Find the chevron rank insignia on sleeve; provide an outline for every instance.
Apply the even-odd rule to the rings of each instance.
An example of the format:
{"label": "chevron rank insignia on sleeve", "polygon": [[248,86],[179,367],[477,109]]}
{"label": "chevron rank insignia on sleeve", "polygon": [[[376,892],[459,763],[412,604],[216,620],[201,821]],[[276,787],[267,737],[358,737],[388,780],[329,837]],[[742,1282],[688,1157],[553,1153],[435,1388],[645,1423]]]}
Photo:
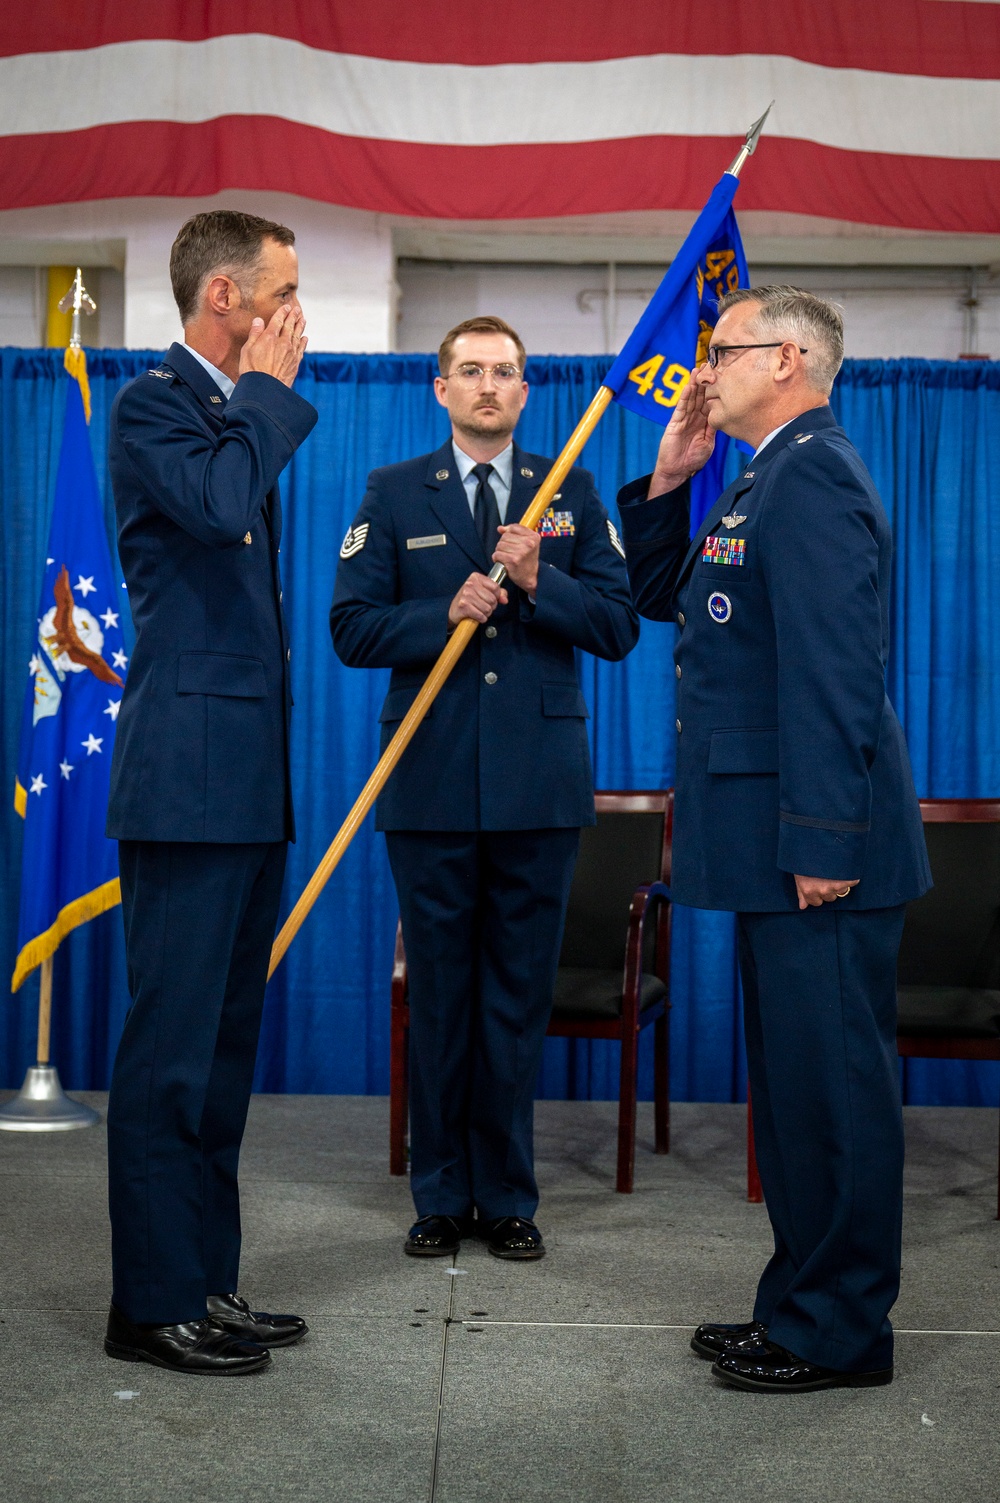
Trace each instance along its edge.
{"label": "chevron rank insignia on sleeve", "polygon": [[364,549],[371,523],[365,522],[353,526],[349,528],[343,542],[340,552],[340,558],[347,560]]}
{"label": "chevron rank insignia on sleeve", "polygon": [[607,526],[610,540],[613,547],[624,560],[625,556],[625,552],[618,533],[614,525],[610,519],[607,519]]}

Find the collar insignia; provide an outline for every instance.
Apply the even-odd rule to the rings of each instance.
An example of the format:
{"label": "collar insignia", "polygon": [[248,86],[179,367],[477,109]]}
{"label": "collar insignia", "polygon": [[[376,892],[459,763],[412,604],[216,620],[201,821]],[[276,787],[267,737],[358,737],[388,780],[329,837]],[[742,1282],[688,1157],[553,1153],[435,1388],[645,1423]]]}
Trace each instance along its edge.
{"label": "collar insignia", "polygon": [[214,404],[222,404],[222,396],[212,395],[209,397],[209,401]]}
{"label": "collar insignia", "polygon": [[446,469],[439,469],[436,473],[435,478],[439,481],[444,481],[448,479],[450,472]]}
{"label": "collar insignia", "polygon": [[523,465],[520,470],[520,475],[524,478],[529,479],[534,478],[534,474],[533,470]]}

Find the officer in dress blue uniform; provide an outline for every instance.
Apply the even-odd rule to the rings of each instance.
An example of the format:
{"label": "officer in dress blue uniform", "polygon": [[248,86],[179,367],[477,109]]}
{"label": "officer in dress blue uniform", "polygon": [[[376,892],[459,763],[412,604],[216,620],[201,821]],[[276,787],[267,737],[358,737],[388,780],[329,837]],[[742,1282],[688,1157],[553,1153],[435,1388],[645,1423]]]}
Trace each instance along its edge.
{"label": "officer in dress blue uniform", "polygon": [[[654,474],[625,488],[619,497],[630,580],[641,615],[677,621],[677,761],[672,890],[682,904],[737,911],[746,1038],[758,1163],[775,1242],[750,1323],[700,1326],[691,1345],[733,1386],[786,1392],[890,1382],[893,1344],[889,1315],[899,1284],[903,1144],[895,1034],[895,966],[906,904],[931,885],[921,822],[902,731],[885,693],[891,540],[886,515],[864,464],[830,411],[827,399],[843,355],[842,321],[834,306],[794,288],[744,290],[722,300],[707,363],[694,374],[664,435]],[[718,429],[750,443],[757,451],[690,540],[687,479],[707,461]]]}
{"label": "officer in dress blue uniform", "polygon": [[137,636],[114,748],[107,835],[118,840],[131,1005],[114,1068],[107,1116],[114,1291],[105,1347],[109,1355],[204,1375],[254,1371],[270,1362],[268,1347],[297,1341],[306,1331],[301,1318],[252,1311],[237,1293],[240,1241],[237,1165],[253,1075],[268,960],[278,911],[287,843],[294,835],[288,768],[289,648],[281,605],[278,554],[282,527],[277,478],[316,421],[315,410],[291,389],[305,345],[292,231],[254,216],[222,211],[198,215],[182,228],[171,253],[171,277],[185,333],[159,366],[122,389],[112,409],[109,455],[120,551]]}
{"label": "officer in dress blue uniform", "polygon": [[[580,827],[595,820],[585,704],[575,668],[575,647],[613,661],[623,658],[637,641],[638,621],[630,600],[620,541],[587,471],[573,469],[535,533],[518,525],[552,461],[521,450],[510,438],[527,397],[523,344],[504,321],[490,317],[468,320],[451,331],[441,346],[436,394],[451,416],[453,438],[433,454],[375,471],[342,548],[330,621],[335,650],[348,666],[393,669],[380,718],[384,750],[458,621],[466,617],[482,624],[401,759],[377,806],[398,894],[410,988],[411,1185],[418,1217],[404,1246],[410,1255],[448,1255],[476,1224],[496,1256],[525,1260],[543,1255],[543,1239],[533,1220],[538,1200],[532,1149],[533,1093],[548,1017]],[[505,564],[509,583],[503,589],[486,577],[494,561]]]}

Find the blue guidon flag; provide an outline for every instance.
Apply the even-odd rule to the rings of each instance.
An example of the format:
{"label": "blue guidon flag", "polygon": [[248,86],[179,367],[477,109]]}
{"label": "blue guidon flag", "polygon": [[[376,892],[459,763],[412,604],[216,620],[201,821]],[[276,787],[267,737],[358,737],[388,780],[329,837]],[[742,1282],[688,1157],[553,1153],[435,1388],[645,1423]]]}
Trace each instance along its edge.
{"label": "blue guidon flag", "polygon": [[[618,403],[663,426],[669,422],[680,392],[696,366],[706,359],[707,346],[718,317],[718,300],[727,293],[749,285],[746,262],[732,202],[740,180],[729,171],[722,176],[636,326],[602,384],[612,390]],[[711,461],[691,481],[691,530],[693,535],[725,486],[723,479],[729,439],[719,434]]]}
{"label": "blue guidon flag", "polygon": [[111,756],[127,661],[121,624],[122,603],[116,590],[87,426],[89,398],[84,353],[70,349],[65,360],[70,373],[65,419],[35,638],[29,660],[14,805],[25,820],[17,955],[12,990],[56,950],[69,931],[121,901],[116,844],[105,837]]}

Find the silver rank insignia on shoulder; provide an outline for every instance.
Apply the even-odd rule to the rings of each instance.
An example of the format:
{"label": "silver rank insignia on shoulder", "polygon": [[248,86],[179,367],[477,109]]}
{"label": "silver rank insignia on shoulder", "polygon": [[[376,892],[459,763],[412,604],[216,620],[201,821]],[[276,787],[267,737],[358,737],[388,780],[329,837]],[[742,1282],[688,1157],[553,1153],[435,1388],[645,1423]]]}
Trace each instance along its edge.
{"label": "silver rank insignia on shoulder", "polygon": [[209,397],[209,401],[214,404],[222,404],[222,398],[216,395],[212,395]]}
{"label": "silver rank insignia on shoulder", "polygon": [[802,444],[808,441],[813,437],[813,433],[809,433],[798,436],[796,440],[797,444]]}
{"label": "silver rank insignia on shoulder", "polygon": [[243,543],[246,545],[252,545],[252,537],[250,531],[247,531],[243,539]]}
{"label": "silver rank insignia on shoulder", "polygon": [[148,374],[157,378],[172,381],[174,377],[173,373],[169,371],[160,369],[149,369]]}
{"label": "silver rank insignia on shoulder", "polygon": [[606,520],[610,540],[613,547],[620,556],[624,559],[626,555],[616,528],[610,518]]}
{"label": "silver rank insignia on shoulder", "polygon": [[439,481],[444,481],[448,479],[450,472],[446,469],[439,469],[436,473],[435,478]]}
{"label": "silver rank insignia on shoulder", "polygon": [[364,548],[371,523],[365,522],[349,528],[343,542],[340,552],[340,558],[344,560],[351,558]]}
{"label": "silver rank insignia on shoulder", "polygon": [[723,524],[726,528],[731,530],[739,526],[747,520],[746,515],[734,514],[725,515],[722,519]]}

